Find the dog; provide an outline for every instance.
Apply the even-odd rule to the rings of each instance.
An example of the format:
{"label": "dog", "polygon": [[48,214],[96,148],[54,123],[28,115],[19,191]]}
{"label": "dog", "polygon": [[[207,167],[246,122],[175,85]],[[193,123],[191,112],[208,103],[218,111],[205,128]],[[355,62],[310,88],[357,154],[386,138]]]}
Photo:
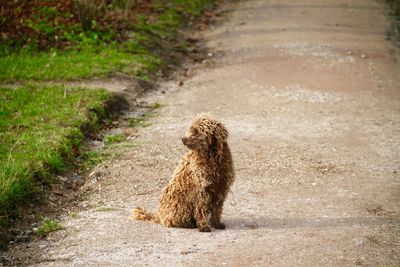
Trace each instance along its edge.
{"label": "dog", "polygon": [[164,225],[168,227],[197,228],[201,232],[210,232],[212,228],[219,229],[225,229],[225,225],[221,221],[223,205],[229,190],[234,181],[234,170],[232,156],[227,142],[228,132],[222,123],[210,117],[206,114],[199,114],[193,121],[186,135],[182,138],[182,142],[189,150],[180,162],[168,184],[163,189],[160,199],[160,206],[157,214],[153,214],[141,208],[135,208],[130,219],[143,220]]}

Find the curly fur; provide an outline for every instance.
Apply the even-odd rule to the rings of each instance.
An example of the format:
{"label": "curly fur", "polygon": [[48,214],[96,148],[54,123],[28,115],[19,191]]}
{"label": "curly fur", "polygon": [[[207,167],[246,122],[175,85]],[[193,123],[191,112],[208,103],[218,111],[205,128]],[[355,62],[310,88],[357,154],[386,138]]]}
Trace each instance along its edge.
{"label": "curly fur", "polygon": [[164,225],[170,227],[197,228],[203,232],[210,232],[211,228],[224,229],[225,225],[221,221],[222,208],[229,189],[234,180],[234,172],[233,163],[230,150],[227,142],[228,132],[224,126],[216,120],[204,114],[200,114],[194,119],[192,124],[182,142],[189,150],[176,168],[173,176],[162,192],[160,199],[160,207],[157,214],[152,214],[140,208],[133,209],[132,219],[143,220]]}

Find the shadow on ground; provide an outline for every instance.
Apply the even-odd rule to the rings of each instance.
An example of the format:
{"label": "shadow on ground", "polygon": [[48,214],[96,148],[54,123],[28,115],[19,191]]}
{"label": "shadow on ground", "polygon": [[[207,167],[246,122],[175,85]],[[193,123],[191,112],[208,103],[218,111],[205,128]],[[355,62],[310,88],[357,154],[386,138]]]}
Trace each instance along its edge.
{"label": "shadow on ground", "polygon": [[228,228],[243,229],[253,229],[264,228],[274,230],[286,229],[295,228],[330,228],[337,227],[360,226],[383,225],[389,225],[400,224],[400,218],[382,217],[361,217],[339,218],[278,218],[258,217],[260,218],[248,219],[226,219],[224,222],[227,224]]}

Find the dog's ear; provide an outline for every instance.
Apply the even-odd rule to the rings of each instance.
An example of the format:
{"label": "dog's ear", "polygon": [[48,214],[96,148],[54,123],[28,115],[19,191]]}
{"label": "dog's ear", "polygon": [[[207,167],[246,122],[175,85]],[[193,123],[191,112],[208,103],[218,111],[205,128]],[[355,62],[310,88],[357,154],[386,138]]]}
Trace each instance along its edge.
{"label": "dog's ear", "polygon": [[228,132],[225,128],[221,123],[218,123],[216,128],[214,132],[214,136],[215,136],[217,140],[224,142],[226,142],[228,136]]}
{"label": "dog's ear", "polygon": [[219,159],[221,159],[223,155],[224,147],[225,144],[228,136],[228,132],[227,131],[222,125],[218,125],[218,126],[214,132],[213,134],[211,146],[211,150],[214,155]]}

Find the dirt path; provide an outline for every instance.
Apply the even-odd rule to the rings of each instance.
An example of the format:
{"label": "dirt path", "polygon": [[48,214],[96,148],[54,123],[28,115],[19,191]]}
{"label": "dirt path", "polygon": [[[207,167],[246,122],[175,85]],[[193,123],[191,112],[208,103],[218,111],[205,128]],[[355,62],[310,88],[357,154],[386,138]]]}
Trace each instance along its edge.
{"label": "dirt path", "polygon": [[[383,6],[372,0],[303,0],[295,1],[261,0],[227,4],[223,7],[226,20],[223,24],[205,32],[203,36],[216,55],[212,66],[199,68],[179,87],[177,81],[162,84],[167,94],[157,94],[149,97],[164,104],[150,126],[142,129],[140,137],[132,142],[133,148],[118,159],[97,170],[97,182],[90,184],[94,190],[87,203],[93,206],[74,216],[65,215],[62,222],[64,229],[19,251],[39,254],[40,266],[270,266],[356,265],[387,266],[400,265],[400,87],[398,51],[384,36],[388,23],[383,16]],[[227,125],[231,133],[230,142],[235,161],[237,179],[226,203],[223,219],[228,229],[205,233],[184,229],[172,229],[127,219],[132,207],[141,206],[156,211],[159,194],[185,150],[180,139],[195,114],[209,110]]]}

